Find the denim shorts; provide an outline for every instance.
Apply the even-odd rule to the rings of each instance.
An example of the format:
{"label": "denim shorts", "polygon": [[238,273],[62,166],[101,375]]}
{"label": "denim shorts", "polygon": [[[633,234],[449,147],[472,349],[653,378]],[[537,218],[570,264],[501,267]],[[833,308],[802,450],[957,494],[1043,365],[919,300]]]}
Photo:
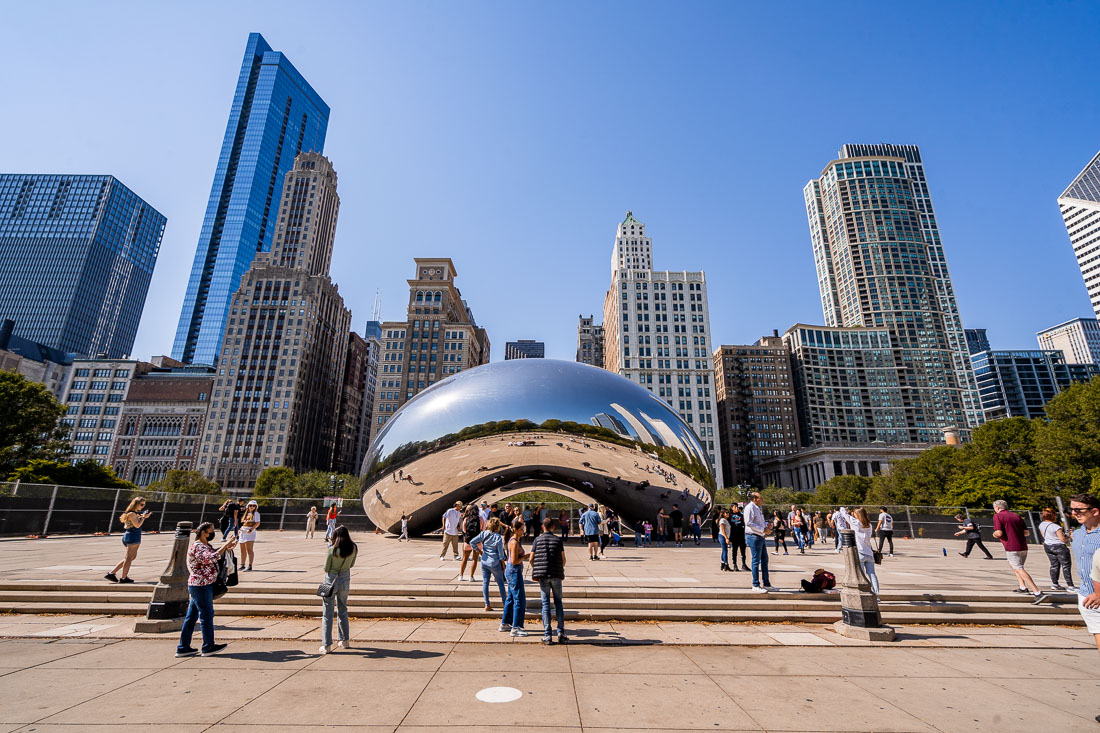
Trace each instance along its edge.
{"label": "denim shorts", "polygon": [[135,544],[140,544],[141,540],[141,530],[136,528],[134,529],[128,529],[124,531],[122,538],[122,542],[124,546],[127,546]]}

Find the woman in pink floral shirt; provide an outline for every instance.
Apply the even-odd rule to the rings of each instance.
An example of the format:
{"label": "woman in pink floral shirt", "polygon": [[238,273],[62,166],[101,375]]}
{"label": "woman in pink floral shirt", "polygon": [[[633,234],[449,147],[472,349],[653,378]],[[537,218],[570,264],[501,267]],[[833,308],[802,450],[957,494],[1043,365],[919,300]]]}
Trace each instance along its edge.
{"label": "woman in pink floral shirt", "polygon": [[216,549],[209,544],[216,534],[212,522],[204,522],[195,530],[196,540],[188,549],[187,566],[189,571],[188,588],[190,603],[184,621],[175,657],[186,657],[198,655],[199,651],[190,646],[196,622],[201,622],[203,642],[201,652],[204,656],[215,654],[225,648],[226,644],[215,644],[214,631],[213,584],[218,574],[218,562],[224,553],[232,549],[238,543],[235,537]]}

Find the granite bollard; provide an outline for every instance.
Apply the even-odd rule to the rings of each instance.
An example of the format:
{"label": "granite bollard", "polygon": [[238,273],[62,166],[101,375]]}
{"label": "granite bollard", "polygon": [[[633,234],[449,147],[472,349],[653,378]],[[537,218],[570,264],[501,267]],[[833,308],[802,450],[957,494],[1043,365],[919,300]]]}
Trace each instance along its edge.
{"label": "granite bollard", "polygon": [[845,573],[841,586],[842,619],[834,624],[834,631],[847,637],[871,641],[892,641],[895,637],[894,629],[881,623],[877,596],[873,593],[871,584],[860,563],[854,530],[842,529],[840,533],[840,542],[845,563]]}
{"label": "granite bollard", "polygon": [[185,521],[177,523],[172,549],[167,566],[154,590],[147,611],[146,617],[137,621],[134,628],[135,632],[145,632],[160,633],[180,630],[190,601],[187,585],[189,574],[186,561],[192,530],[192,522]]}

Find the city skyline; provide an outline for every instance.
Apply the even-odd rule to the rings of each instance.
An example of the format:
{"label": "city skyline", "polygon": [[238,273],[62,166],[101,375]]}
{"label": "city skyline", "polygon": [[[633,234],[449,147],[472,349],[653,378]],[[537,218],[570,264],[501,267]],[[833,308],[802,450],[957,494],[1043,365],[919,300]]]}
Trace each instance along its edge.
{"label": "city skyline", "polygon": [[[66,145],[52,125],[22,126],[17,117],[1,123],[3,131],[26,142],[8,156],[11,171],[113,173],[170,219],[134,352],[139,357],[168,353],[194,251],[243,41],[255,30],[286,55],[332,107],[326,152],[340,162],[344,208],[334,274],[343,284],[355,327],[368,320],[376,291],[382,293],[382,319],[399,318],[407,256],[449,256],[463,264],[464,289],[478,304],[479,320],[499,344],[535,331],[546,341],[548,357],[572,359],[576,349],[575,314],[599,311],[610,219],[632,208],[664,245],[653,266],[708,271],[714,345],[752,342],[760,334],[821,318],[799,192],[837,148],[846,143],[920,144],[965,326],[988,328],[995,349],[1031,348],[1037,331],[1088,313],[1089,303],[1055,199],[1096,152],[1097,103],[1086,98],[1070,112],[1042,102],[1064,93],[1063,82],[1044,74],[1052,63],[1070,63],[1086,51],[1086,38],[1062,31],[1058,46],[1034,39],[1045,25],[1063,27],[1057,13],[1031,15],[1024,4],[992,24],[973,50],[934,56],[950,46],[950,32],[918,51],[916,62],[930,63],[916,92],[938,85],[958,117],[924,116],[885,94],[872,111],[839,108],[829,123],[807,126],[791,114],[829,93],[824,74],[797,64],[818,10],[809,10],[791,28],[791,37],[766,51],[778,67],[755,81],[727,78],[740,55],[713,45],[723,33],[758,32],[757,51],[780,32],[764,15],[715,8],[711,13],[664,13],[645,7],[625,18],[616,8],[564,8],[546,18],[548,31],[569,26],[581,59],[551,70],[536,63],[509,34],[529,19],[527,11],[501,6],[470,9],[341,9],[337,16],[373,21],[366,34],[392,33],[359,60],[344,42],[350,32],[337,26],[323,43],[272,14],[236,8],[210,33],[202,54],[165,60],[160,72],[179,88],[130,100],[118,88],[85,105],[94,145]],[[106,32],[120,34],[115,45],[87,59],[92,70],[138,65],[148,41],[130,33],[132,25],[158,18],[187,29],[202,19],[177,9],[141,12]],[[1026,42],[1039,63],[1016,62],[991,78],[949,78],[960,63],[1007,61],[1007,48]],[[623,81],[631,82],[648,112],[596,121],[582,111],[620,95]],[[614,22],[676,61],[666,70],[648,59],[615,57],[631,44],[608,34]],[[556,283],[556,298],[531,314],[509,306],[529,291],[528,270]],[[748,121],[722,116],[731,109],[708,100],[715,83],[768,113]],[[98,130],[94,112],[141,103],[156,130],[111,118],[114,130]],[[14,80],[18,89],[56,83],[65,99],[69,83],[50,59]],[[847,5],[856,34],[874,34],[891,11]],[[806,98],[784,102],[782,72],[801,67],[812,76]],[[72,9],[57,27],[58,37],[78,51],[85,47],[80,9]],[[418,62],[400,47],[416,31],[439,44],[438,52]],[[623,155],[645,158],[646,176],[618,175]],[[979,9],[960,9],[957,32],[989,20]],[[409,219],[413,208],[445,221],[446,251],[427,219]],[[449,125],[422,119],[428,100],[448,111]],[[1006,288],[1026,283],[1041,297],[1006,298]],[[992,181],[1006,181],[996,197],[973,197]],[[3,52],[18,54],[35,36],[26,32]],[[12,23],[35,23],[35,8],[20,8]],[[447,29],[420,26],[426,15],[453,21]],[[534,189],[512,185],[537,171],[542,182]],[[911,21],[916,29],[935,22],[935,9]],[[552,228],[527,225],[537,215],[554,219]],[[519,68],[507,74],[497,64],[514,56]],[[461,94],[443,89],[460,81]],[[1042,121],[1028,110],[1044,108]]]}

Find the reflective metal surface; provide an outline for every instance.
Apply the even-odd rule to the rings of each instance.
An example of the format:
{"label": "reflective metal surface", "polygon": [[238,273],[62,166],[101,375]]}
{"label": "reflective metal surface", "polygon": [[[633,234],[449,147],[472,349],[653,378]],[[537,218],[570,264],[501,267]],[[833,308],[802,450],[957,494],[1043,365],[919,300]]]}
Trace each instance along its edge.
{"label": "reflective metal surface", "polygon": [[440,529],[442,513],[456,501],[468,503],[490,494],[494,500],[526,491],[552,491],[582,502],[602,502],[628,520],[654,517],[661,506],[670,512],[675,503],[686,516],[694,509],[706,510],[712,504],[714,483],[709,458],[694,433],[665,402],[633,382],[603,369],[572,362],[543,359],[520,359],[489,364],[456,374],[417,395],[392,416],[373,441],[363,465],[363,497],[366,514],[380,528],[398,532],[402,513],[410,515],[409,530],[416,533]]}

